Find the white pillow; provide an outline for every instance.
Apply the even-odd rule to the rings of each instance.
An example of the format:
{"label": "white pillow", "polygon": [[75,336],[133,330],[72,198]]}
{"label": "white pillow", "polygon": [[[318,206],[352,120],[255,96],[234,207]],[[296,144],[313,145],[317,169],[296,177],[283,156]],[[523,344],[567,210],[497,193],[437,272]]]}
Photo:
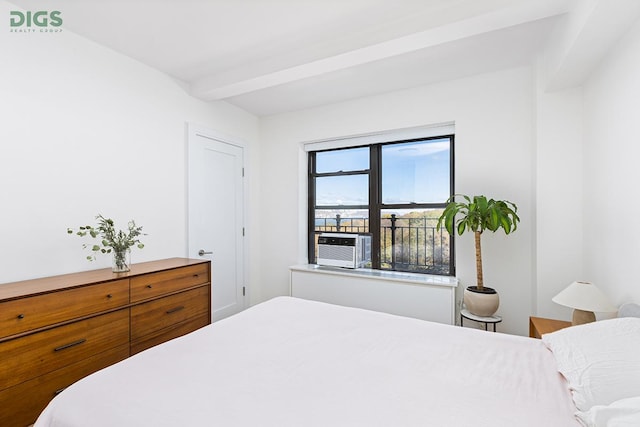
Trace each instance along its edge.
{"label": "white pillow", "polygon": [[586,412],[579,412],[575,415],[588,427],[636,427],[640,426],[640,396],[638,396],[617,401],[608,406],[598,405],[594,406]]}
{"label": "white pillow", "polygon": [[621,399],[640,396],[640,318],[627,317],[604,320],[564,329],[542,336],[542,341],[552,352],[557,362],[559,372],[567,379],[576,407],[581,411],[587,411],[595,405],[608,405]]}

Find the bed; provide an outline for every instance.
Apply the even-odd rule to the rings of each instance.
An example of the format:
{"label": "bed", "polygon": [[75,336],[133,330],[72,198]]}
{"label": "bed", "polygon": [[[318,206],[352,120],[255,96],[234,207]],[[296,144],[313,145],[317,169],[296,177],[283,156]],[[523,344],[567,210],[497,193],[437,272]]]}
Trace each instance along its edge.
{"label": "bed", "polygon": [[[56,397],[38,418],[35,427],[170,426],[466,426],[572,427],[586,425],[597,416],[588,414],[591,408],[577,408],[571,373],[559,373],[560,364],[551,348],[560,353],[565,340],[573,340],[572,335],[557,332],[547,341],[434,323],[375,312],[280,296],[182,337],[150,349],[80,380]],[[604,406],[609,411],[614,403],[623,406],[623,414],[634,416],[633,399],[616,396],[616,400]],[[630,317],[631,332],[640,334],[640,319]]]}

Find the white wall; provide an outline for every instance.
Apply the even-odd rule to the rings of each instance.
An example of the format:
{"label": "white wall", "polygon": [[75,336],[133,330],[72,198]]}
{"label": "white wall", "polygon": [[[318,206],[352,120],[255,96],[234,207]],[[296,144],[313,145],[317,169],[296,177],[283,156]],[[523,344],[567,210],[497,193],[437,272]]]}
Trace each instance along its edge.
{"label": "white wall", "polygon": [[638,279],[637,267],[640,256],[640,229],[637,225],[637,218],[640,211],[640,166],[640,60],[640,22],[636,22],[631,30],[606,57],[585,87],[585,129],[584,133],[585,159],[584,233],[585,277],[610,296],[615,304],[632,301],[640,304],[640,286]]}
{"label": "white wall", "polygon": [[535,285],[532,289],[534,303],[531,314],[543,317],[571,320],[571,310],[550,301],[554,296],[575,280],[589,280],[583,274],[583,146],[582,87],[547,93],[542,90],[545,84],[539,77],[537,84],[538,92],[536,99],[536,156],[535,179],[536,184],[535,203],[536,218]]}
{"label": "white wall", "polygon": [[[147,247],[132,252],[133,262],[186,255],[185,122],[193,122],[252,143],[257,142],[258,122],[256,117],[226,103],[205,103],[187,95],[176,81],[146,66],[69,32],[54,34],[28,33],[8,33],[0,33],[3,60],[0,69],[0,201],[0,283],[69,272],[110,266],[107,256],[92,264],[86,261],[80,237],[66,235],[66,228],[95,223],[94,216],[99,213],[112,218],[123,228],[129,219],[135,219],[148,235],[143,240]],[[14,7],[0,0],[0,15],[7,17]],[[250,146],[248,165],[256,165],[256,154]]]}
{"label": "white wall", "polygon": [[[533,212],[534,105],[533,75],[530,68],[525,67],[365,98],[323,107],[265,118],[261,120],[262,214],[262,297],[267,298],[288,293],[288,266],[301,261],[300,257],[306,250],[300,235],[305,229],[305,212],[298,208],[307,204],[301,186],[306,185],[299,143],[304,141],[451,121],[456,123],[456,192],[472,194],[484,193],[489,196],[514,201],[518,206],[522,222],[516,234],[505,236],[502,232],[483,236],[483,251],[485,282],[499,291],[502,303],[499,313],[505,318],[500,330],[526,335],[531,307],[531,291],[533,284]],[[475,284],[475,270],[473,240],[471,236],[462,236],[457,243],[457,274],[464,286]],[[294,247],[281,242],[298,242]]]}
{"label": "white wall", "polygon": [[[550,299],[574,280],[592,280],[618,305],[628,301],[640,302],[640,286],[636,286],[634,266],[640,253],[640,229],[633,226],[633,216],[640,208],[637,187],[640,177],[637,161],[640,157],[638,112],[640,107],[640,22],[621,40],[584,86],[547,92],[545,63],[538,64],[534,73],[528,68],[514,69],[267,118],[262,120],[263,214],[263,293],[265,297],[287,293],[287,266],[304,260],[305,248],[305,158],[299,151],[299,142],[454,120],[456,124],[456,192],[484,193],[514,201],[519,205],[522,220],[521,229],[512,236],[496,235],[483,237],[486,282],[499,290],[501,298],[502,331],[526,335],[527,316],[532,315],[570,320],[571,309],[554,304]],[[457,253],[458,275],[464,286],[474,283],[473,249],[470,235],[458,239]],[[297,247],[285,247],[275,253],[269,251],[269,241],[297,241]],[[296,161],[297,167],[281,168]],[[276,230],[269,224],[281,224]]]}

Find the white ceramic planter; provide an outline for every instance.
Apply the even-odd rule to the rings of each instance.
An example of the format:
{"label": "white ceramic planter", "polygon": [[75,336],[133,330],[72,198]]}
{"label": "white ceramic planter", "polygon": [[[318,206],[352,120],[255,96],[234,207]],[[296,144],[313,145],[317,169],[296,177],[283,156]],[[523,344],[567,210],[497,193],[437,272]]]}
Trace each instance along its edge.
{"label": "white ceramic planter", "polygon": [[474,291],[475,287],[470,286],[465,289],[463,297],[465,306],[469,312],[477,316],[486,317],[492,316],[497,310],[499,306],[499,295],[494,289],[485,287],[483,292]]}

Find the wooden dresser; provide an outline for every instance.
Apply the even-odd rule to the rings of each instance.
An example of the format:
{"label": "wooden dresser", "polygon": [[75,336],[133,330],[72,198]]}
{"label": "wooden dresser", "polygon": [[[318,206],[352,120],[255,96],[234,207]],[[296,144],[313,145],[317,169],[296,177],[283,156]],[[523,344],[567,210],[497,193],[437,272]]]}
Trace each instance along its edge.
{"label": "wooden dresser", "polygon": [[69,274],[0,285],[0,427],[25,426],[33,423],[46,404],[66,387],[81,378],[148,348],[197,329],[210,323],[211,315],[211,282],[210,261],[173,258],[165,260],[134,264],[130,272],[117,274],[105,269]]}

